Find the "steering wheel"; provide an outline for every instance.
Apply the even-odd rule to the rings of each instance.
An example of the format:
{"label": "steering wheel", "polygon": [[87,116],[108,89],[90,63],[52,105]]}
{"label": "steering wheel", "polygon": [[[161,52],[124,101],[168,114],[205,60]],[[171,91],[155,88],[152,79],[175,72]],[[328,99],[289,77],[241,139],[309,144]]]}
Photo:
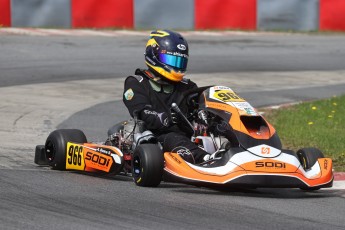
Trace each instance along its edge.
{"label": "steering wheel", "polygon": [[196,98],[199,98],[200,94],[204,91],[213,86],[204,86],[202,87],[194,88],[186,91],[182,93],[181,97],[179,99],[176,103],[179,107],[180,106],[183,100],[187,100],[187,105],[191,105],[192,104],[192,100]]}
{"label": "steering wheel", "polygon": [[[181,96],[177,102],[172,104],[172,108],[183,118],[183,123],[178,123],[179,127],[180,126],[184,123],[188,125],[194,133],[194,129],[192,125],[189,121],[188,118],[194,114],[195,114],[196,110],[196,107],[194,99],[196,98],[198,99],[201,93],[207,89],[211,87],[212,86],[203,86],[205,87],[195,88],[191,89],[186,91],[181,94]],[[181,104],[184,100],[188,100],[186,102],[188,106],[194,106],[193,111],[190,115],[186,117],[179,108]],[[181,126],[184,127],[184,126],[185,125]]]}

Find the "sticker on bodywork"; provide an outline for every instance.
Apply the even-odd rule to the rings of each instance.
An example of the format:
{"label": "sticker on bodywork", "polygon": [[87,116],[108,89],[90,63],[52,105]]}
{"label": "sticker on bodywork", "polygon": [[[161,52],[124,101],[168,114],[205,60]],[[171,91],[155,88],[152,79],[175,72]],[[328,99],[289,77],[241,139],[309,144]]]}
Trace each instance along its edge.
{"label": "sticker on bodywork", "polygon": [[259,115],[253,107],[247,102],[233,102],[233,105],[237,108],[243,111],[245,113],[240,115],[248,115],[255,116]]}
{"label": "sticker on bodywork", "polygon": [[109,172],[111,167],[113,163],[113,159],[109,151],[109,155],[107,154],[102,153],[98,150],[101,148],[95,149],[95,150],[91,148],[87,148],[86,151],[85,158],[85,162],[86,166],[91,168],[107,172]]}
{"label": "sticker on bodywork", "polygon": [[234,92],[230,90],[218,90],[220,91],[215,91],[213,96],[218,99],[224,102],[244,102],[245,100],[239,96]]}
{"label": "sticker on bodywork", "polygon": [[237,108],[241,116],[243,115],[246,116],[257,116],[259,115],[253,107],[244,99],[235,93],[231,88],[223,86],[216,86],[210,88],[210,92],[209,94],[211,99],[212,99],[223,102],[223,103],[231,106]]}
{"label": "sticker on bodywork", "polygon": [[85,166],[84,157],[84,148],[82,145],[68,142],[67,146],[66,161],[66,169],[80,170],[84,170]]}

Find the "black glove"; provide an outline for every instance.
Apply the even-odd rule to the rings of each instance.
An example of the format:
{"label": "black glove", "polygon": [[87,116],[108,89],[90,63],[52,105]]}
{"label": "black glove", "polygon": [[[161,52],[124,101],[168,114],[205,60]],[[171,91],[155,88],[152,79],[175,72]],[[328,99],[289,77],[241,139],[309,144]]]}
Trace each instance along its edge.
{"label": "black glove", "polygon": [[207,112],[203,110],[199,110],[198,115],[199,119],[201,120],[203,124],[208,125],[208,116]]}
{"label": "black glove", "polygon": [[178,113],[172,109],[170,109],[171,123],[172,124],[178,124],[180,121],[180,117]]}
{"label": "black glove", "polygon": [[155,111],[148,109],[144,109],[140,114],[141,120],[143,120],[147,126],[148,129],[160,129],[166,127],[168,127],[170,124],[169,120],[170,120],[168,115],[165,112],[159,113]]}
{"label": "black glove", "polygon": [[229,124],[226,122],[222,120],[221,121],[217,120],[219,121],[213,121],[209,124],[208,129],[208,130],[216,135],[219,135],[224,136],[226,133],[230,128]]}

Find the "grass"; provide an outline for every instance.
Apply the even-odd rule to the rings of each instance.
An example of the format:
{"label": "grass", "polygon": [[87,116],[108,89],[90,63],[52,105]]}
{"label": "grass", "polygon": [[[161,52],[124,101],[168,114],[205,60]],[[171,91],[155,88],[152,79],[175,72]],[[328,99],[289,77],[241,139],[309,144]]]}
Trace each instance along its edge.
{"label": "grass", "polygon": [[276,129],[282,141],[284,148],[291,149],[295,151],[303,147],[314,147],[318,148],[323,152],[325,156],[333,159],[334,167],[335,171],[345,171],[345,95],[338,97],[333,97],[329,99],[303,103],[278,109],[263,110],[264,116]]}

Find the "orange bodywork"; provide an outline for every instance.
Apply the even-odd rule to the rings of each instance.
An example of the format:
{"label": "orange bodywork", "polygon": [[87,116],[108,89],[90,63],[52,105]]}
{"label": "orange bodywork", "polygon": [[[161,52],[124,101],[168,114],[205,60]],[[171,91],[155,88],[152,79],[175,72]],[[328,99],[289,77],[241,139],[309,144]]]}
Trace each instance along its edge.
{"label": "orange bodywork", "polygon": [[122,154],[116,147],[102,145],[91,143],[78,144],[69,142],[68,145],[66,155],[66,169],[78,170],[82,171],[93,172],[98,171],[110,172],[111,168],[115,163],[113,158],[110,154],[115,154],[122,158]]}
{"label": "orange bodywork", "polygon": [[231,113],[234,116],[231,116],[229,124],[230,124],[233,129],[246,134],[253,137],[257,139],[269,139],[275,132],[275,130],[267,121],[268,129],[263,130],[258,136],[257,131],[258,130],[254,130],[246,129],[242,123],[238,109],[234,107],[224,103],[218,102],[213,102],[207,101],[205,98],[205,103],[206,107],[224,111]]}
{"label": "orange bodywork", "polygon": [[89,148],[85,148],[84,155],[85,162],[86,168],[90,168],[90,169],[94,170],[94,169],[102,171],[109,172],[111,167],[113,163],[112,158],[110,155],[106,155],[98,152],[92,149],[96,149],[100,147],[101,146],[95,145],[97,146],[88,143],[83,145],[86,146],[91,147]]}
{"label": "orange bodywork", "polygon": [[[303,168],[284,162],[278,161],[270,158],[251,161],[242,165],[236,165],[231,167],[233,168],[224,174],[220,174],[209,172],[202,167],[194,167],[185,162],[178,154],[167,152],[164,154],[165,162],[165,166],[164,170],[168,173],[182,179],[185,179],[197,182],[204,182],[212,184],[231,184],[231,181],[240,177],[260,175],[261,176],[276,176],[296,178],[303,182],[303,183],[309,187],[314,187],[329,183],[333,180],[332,165],[332,160],[329,158],[323,158],[318,160],[320,167],[320,172],[316,175],[309,178]],[[258,166],[262,166],[266,163],[269,167],[255,167]],[[273,167],[274,165],[278,167]]]}

